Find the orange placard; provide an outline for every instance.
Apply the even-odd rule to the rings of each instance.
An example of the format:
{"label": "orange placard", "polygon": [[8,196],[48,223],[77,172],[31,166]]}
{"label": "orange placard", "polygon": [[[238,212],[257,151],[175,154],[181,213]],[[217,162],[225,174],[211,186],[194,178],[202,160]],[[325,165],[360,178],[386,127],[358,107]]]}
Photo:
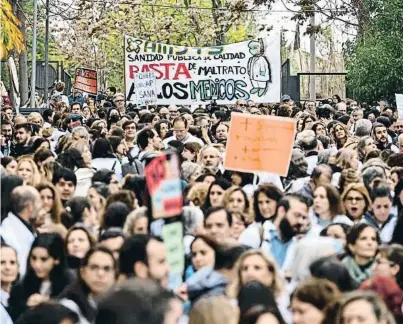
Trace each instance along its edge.
{"label": "orange placard", "polygon": [[271,116],[260,116],[238,113],[232,113],[231,118],[230,131],[228,137],[225,161],[224,165],[225,169],[244,172],[270,172],[282,176],[287,175],[292,152],[296,128],[294,119]]}

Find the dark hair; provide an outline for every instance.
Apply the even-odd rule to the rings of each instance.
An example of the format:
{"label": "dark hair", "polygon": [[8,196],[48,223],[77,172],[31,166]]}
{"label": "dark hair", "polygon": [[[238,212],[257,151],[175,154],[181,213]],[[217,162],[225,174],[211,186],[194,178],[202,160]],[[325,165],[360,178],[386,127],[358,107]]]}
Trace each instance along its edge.
{"label": "dark hair", "polygon": [[392,197],[389,189],[386,183],[382,183],[377,186],[374,187],[371,191],[371,198],[372,202],[374,202],[376,198],[381,198],[386,197],[390,199],[392,202]]}
{"label": "dark hair", "polygon": [[258,189],[254,192],[253,207],[254,207],[255,219],[256,222],[263,222],[266,220],[260,212],[258,204],[258,198],[261,193],[268,197],[268,198],[273,200],[277,202],[281,201],[279,200],[283,197],[283,193],[276,185],[269,183],[266,184],[260,185]]}
{"label": "dark hair", "polygon": [[122,189],[134,192],[135,195],[138,201],[139,206],[143,206],[145,203],[145,195],[146,181],[144,176],[135,175],[131,175],[133,176],[126,177]]}
{"label": "dark hair", "polygon": [[113,150],[111,144],[109,140],[105,138],[98,138],[94,143],[92,155],[93,159],[100,158],[113,158],[117,157],[113,154]]}
{"label": "dark hair", "polygon": [[395,276],[396,281],[399,285],[402,290],[403,288],[403,246],[399,244],[392,244],[390,245],[382,245],[379,249],[379,254],[383,257],[384,257],[394,265],[398,265],[400,267],[399,271]]}
{"label": "dark hair", "polygon": [[281,206],[282,207],[283,207],[287,213],[291,206],[290,203],[291,200],[296,200],[306,205],[308,210],[310,206],[310,203],[309,198],[305,197],[304,195],[298,194],[294,193],[296,194],[288,194],[284,196],[278,201],[277,206],[277,212]]}
{"label": "dark hair", "polygon": [[69,230],[65,238],[65,249],[68,254],[68,247],[67,249],[68,244],[68,240],[71,234],[76,231],[81,231],[85,233],[87,237],[90,247],[90,249],[95,247],[96,243],[97,243],[95,238],[86,227],[82,226],[83,225],[76,224],[69,228]]}
{"label": "dark hair", "polygon": [[72,279],[67,270],[66,257],[63,238],[58,233],[40,233],[33,242],[28,256],[27,269],[25,276],[22,280],[22,284],[27,298],[33,294],[38,293],[43,279],[38,278],[30,263],[32,253],[35,248],[45,248],[50,257],[60,262],[54,265],[50,273],[49,277],[51,284],[51,292],[50,296],[53,297],[58,296],[66,286],[70,283]]}
{"label": "dark hair", "polygon": [[96,183],[92,183],[92,186],[91,184],[90,189],[92,188],[100,195],[104,198],[107,199],[109,195],[110,194],[108,185],[104,184],[106,183],[98,182],[94,182]]}
{"label": "dark hair", "polygon": [[129,120],[125,121],[122,125],[123,130],[125,130],[127,126],[132,125],[130,124],[134,124],[137,130],[137,125],[135,121],[131,119],[132,120]]}
{"label": "dark hair", "polygon": [[294,291],[291,296],[291,300],[295,298],[304,303],[310,304],[320,311],[324,311],[330,305],[338,301],[341,296],[340,291],[334,283],[324,279],[311,278],[304,281],[299,284]]}
{"label": "dark hair", "polygon": [[120,273],[125,275],[128,277],[132,277],[135,275],[134,270],[134,266],[136,262],[141,262],[148,266],[147,251],[147,246],[149,242],[153,239],[162,242],[162,240],[156,237],[150,236],[143,234],[135,234],[127,239],[122,246],[120,252],[119,261],[119,265]]}
{"label": "dark hair", "polygon": [[314,137],[310,138],[308,138],[300,142],[301,144],[301,148],[305,151],[310,151],[316,149],[318,146],[318,140]]}
{"label": "dark hair", "polygon": [[256,323],[257,319],[262,315],[268,312],[273,314],[277,318],[279,322],[285,324],[277,305],[276,299],[274,293],[270,290],[263,284],[257,280],[253,280],[248,282],[240,288],[237,298],[240,311],[240,319],[239,323]]}
{"label": "dark hair", "polygon": [[331,144],[330,138],[328,136],[324,135],[321,135],[316,137],[318,141],[320,141],[322,143],[323,149],[328,149],[330,144]]}
{"label": "dark hair", "polygon": [[329,207],[331,216],[334,217],[338,215],[343,215],[344,213],[344,208],[338,190],[330,184],[324,183],[319,185],[316,189],[322,187],[326,192],[327,199],[329,203]]}
{"label": "dark hair", "polygon": [[137,138],[137,144],[141,150],[144,150],[148,145],[148,141],[150,138],[153,139],[155,135],[155,133],[150,129],[144,129],[138,133]]}
{"label": "dark hair", "polygon": [[205,211],[204,224],[206,224],[207,219],[214,213],[218,212],[223,211],[226,213],[227,221],[230,227],[232,226],[232,213],[227,210],[223,207],[222,206],[219,206],[215,207],[211,207]]}
{"label": "dark hair", "polygon": [[85,208],[90,209],[91,205],[89,201],[86,197],[81,197],[77,196],[70,199],[66,204],[65,209],[62,213],[61,218],[63,224],[66,228],[70,228],[71,227],[75,224],[79,222],[82,223],[83,221],[83,215]]}
{"label": "dark hair", "polygon": [[218,119],[220,119],[220,121],[227,121],[228,119],[227,115],[224,111],[218,110],[217,110],[211,115],[213,115]]}
{"label": "dark hair", "polygon": [[[12,211],[11,210],[11,203],[10,196],[12,191],[17,187],[23,185],[23,181],[21,177],[16,175],[4,175],[2,176],[1,177],[1,204],[0,208],[1,212],[1,221],[3,221],[7,216],[8,212]],[[1,160],[3,161],[3,157]]]}
{"label": "dark hair", "polygon": [[4,168],[8,167],[6,166],[13,161],[17,161],[16,160],[14,157],[8,156],[4,156],[6,157],[2,157],[1,160],[1,164]]}
{"label": "dark hair", "polygon": [[122,229],[121,228],[117,228],[111,227],[104,231],[99,237],[98,242],[100,243],[103,241],[114,238],[121,237],[124,239],[125,239],[125,235]]}
{"label": "dark hair", "polygon": [[215,249],[215,260],[214,269],[217,270],[224,269],[228,269],[228,270],[232,269],[241,255],[246,250],[243,246],[236,244],[236,245],[232,242],[227,243],[225,242],[219,242]]}
{"label": "dark hair", "polygon": [[14,126],[14,131],[16,131],[21,128],[24,128],[25,131],[28,132],[32,133],[33,132],[32,127],[30,123],[21,123]]}
{"label": "dark hair", "polygon": [[25,312],[19,317],[15,324],[35,324],[39,323],[44,324],[58,324],[65,320],[69,320],[75,324],[79,322],[79,318],[77,314],[73,311],[66,307],[58,303],[54,302],[44,302],[46,303],[41,303]]}
{"label": "dark hair", "polygon": [[171,307],[170,301],[176,298],[172,292],[168,292],[153,280],[136,279],[124,283],[108,293],[104,299],[99,303],[98,310],[94,324],[157,324],[164,323],[165,316]]}
{"label": "dark hair", "polygon": [[154,126],[155,129],[161,138],[164,139],[161,136],[161,125],[163,124],[167,124],[168,128],[168,131],[172,126],[172,125],[170,121],[165,119],[161,119],[161,120],[157,122]]}
{"label": "dark hair", "polygon": [[204,211],[208,210],[211,206],[210,198],[210,194],[213,187],[213,186],[217,186],[221,187],[224,191],[230,188],[231,186],[231,184],[227,179],[223,178],[215,178],[217,179],[213,182],[211,184],[208,190],[204,204],[202,210]]}
{"label": "dark hair", "polygon": [[101,183],[105,183],[103,184],[109,185],[111,181],[112,177],[115,173],[113,171],[106,169],[100,169],[93,175],[92,180],[92,184],[94,184],[98,182]]}
{"label": "dark hair", "polygon": [[[96,309],[93,305],[89,300],[90,288],[80,275],[75,282],[67,287],[59,297],[61,299],[65,298],[73,301],[79,308],[82,314],[89,322],[93,322],[96,315]],[[113,263],[115,271],[116,272],[117,267],[117,263],[111,251],[104,247],[100,246],[89,250],[83,259],[81,266],[82,268],[88,266],[90,258],[96,253],[99,252],[109,255]]]}
{"label": "dark hair", "polygon": [[62,167],[67,168],[73,171],[77,169],[84,168],[86,167],[81,153],[80,152],[80,151],[74,148],[69,148],[71,149],[68,149],[63,152],[58,156],[57,161]]}
{"label": "dark hair", "polygon": [[49,140],[41,137],[40,137],[36,139],[35,140],[32,145],[31,151],[33,152],[37,152],[36,151],[42,144],[46,142],[47,143],[49,144],[49,148],[51,147],[50,144]]}
{"label": "dark hair", "polygon": [[72,104],[71,102],[70,109],[72,112],[73,106],[74,106],[78,105],[80,108],[80,110],[82,110],[82,106],[80,102],[73,102]]}
{"label": "dark hair", "polygon": [[346,250],[347,254],[352,255],[353,255],[352,251],[349,249],[349,245],[354,245],[360,236],[363,231],[367,228],[370,228],[374,230],[376,234],[376,238],[378,245],[381,243],[379,233],[376,228],[375,228],[368,224],[364,223],[358,223],[360,224],[355,224],[350,230],[347,235],[346,240],[347,241],[346,246]]}
{"label": "dark hair", "polygon": [[321,230],[320,235],[321,236],[328,236],[327,232],[330,227],[335,226],[340,226],[345,234],[346,236],[347,234],[351,228],[351,226],[344,223],[331,223],[325,228]]}
{"label": "dark hair", "polygon": [[332,175],[332,171],[330,167],[328,165],[322,164],[318,164],[313,170],[311,175],[311,179],[315,182],[315,185],[324,172],[325,174],[324,170],[329,171],[330,179],[328,180],[330,180]]}
{"label": "dark hair", "polygon": [[35,163],[38,167],[39,169],[40,164],[44,161],[50,157],[54,157],[53,153],[48,149],[44,148],[42,148],[35,152],[33,159]]}
{"label": "dark hair", "polygon": [[115,126],[117,127],[115,127],[111,130],[110,135],[108,138],[109,139],[112,137],[116,137],[120,139],[123,139],[124,137],[124,132],[123,128],[119,127]]}
{"label": "dark hair", "polygon": [[118,146],[119,146],[122,140],[122,138],[118,136],[108,136],[107,138],[111,145],[113,153],[116,154]]}
{"label": "dark hair", "polygon": [[352,279],[349,272],[348,268],[339,260],[334,256],[327,256],[319,259],[315,261],[311,264],[309,268],[312,276],[316,278],[326,279],[332,282],[339,288],[341,292],[348,292],[353,290],[356,288]]}
{"label": "dark hair", "polygon": [[71,181],[75,187],[76,185],[77,187],[77,178],[74,172],[72,170],[63,167],[59,169],[54,172],[52,182],[55,186],[61,179],[64,179],[66,181]]}
{"label": "dark hair", "polygon": [[131,209],[129,209],[125,203],[121,202],[113,202],[105,211],[103,218],[103,221],[102,228],[118,227],[123,228],[125,222],[128,215],[131,211]]}

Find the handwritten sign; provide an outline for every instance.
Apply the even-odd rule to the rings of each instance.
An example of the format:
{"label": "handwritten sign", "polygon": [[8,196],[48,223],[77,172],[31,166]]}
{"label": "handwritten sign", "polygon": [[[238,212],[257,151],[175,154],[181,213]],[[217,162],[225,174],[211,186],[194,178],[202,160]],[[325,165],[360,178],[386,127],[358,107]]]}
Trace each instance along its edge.
{"label": "handwritten sign", "polygon": [[183,226],[182,222],[173,222],[175,223],[165,224],[163,227],[162,235],[167,251],[167,260],[170,267],[170,273],[183,273],[185,266],[185,262],[184,257],[185,253],[183,243]]}
{"label": "handwritten sign", "polygon": [[398,118],[403,118],[403,94],[395,94],[396,98],[396,102],[398,113]]}
{"label": "handwritten sign", "polygon": [[183,200],[182,189],[182,185],[180,177],[180,161],[176,154],[168,155],[164,154],[153,159],[145,168],[146,183],[150,197],[150,208],[153,219],[162,218],[167,218],[176,216],[182,213]]}
{"label": "handwritten sign", "polygon": [[136,102],[138,106],[139,105],[156,104],[157,100],[156,77],[154,72],[140,72],[135,75]]}
{"label": "handwritten sign", "polygon": [[81,68],[77,68],[75,72],[76,76],[74,84],[74,88],[85,92],[89,94],[97,95],[97,71],[89,69]]}
{"label": "handwritten sign", "polygon": [[286,176],[291,158],[292,150],[296,128],[294,119],[271,116],[259,116],[237,113],[232,113],[231,118],[230,131],[228,136],[226,156],[224,165],[225,169],[246,172],[271,172],[282,176]]}
{"label": "handwritten sign", "polygon": [[136,75],[143,72],[154,72],[156,77],[156,84],[158,104],[167,105],[173,104],[180,105],[205,104],[215,100],[220,104],[226,104],[235,103],[237,99],[250,100],[257,102],[278,102],[280,98],[281,74],[280,41],[280,34],[271,34],[267,37],[238,43],[219,46],[203,47],[190,47],[159,43],[124,35],[125,67],[125,85],[127,102],[136,103],[137,96]]}

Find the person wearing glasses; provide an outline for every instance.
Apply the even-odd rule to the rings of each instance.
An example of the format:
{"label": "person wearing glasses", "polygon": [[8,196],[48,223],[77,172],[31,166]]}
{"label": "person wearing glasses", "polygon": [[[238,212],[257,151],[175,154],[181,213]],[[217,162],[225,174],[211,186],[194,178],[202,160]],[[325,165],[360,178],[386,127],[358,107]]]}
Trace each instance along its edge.
{"label": "person wearing glasses", "polygon": [[79,273],[78,279],[72,284],[66,287],[60,296],[60,304],[75,312],[79,317],[81,324],[88,324],[93,322],[95,318],[97,309],[97,300],[115,284],[117,277],[117,262],[114,258],[113,253],[108,249],[104,247],[98,247],[88,251],[83,260]]}
{"label": "person wearing glasses", "polygon": [[242,110],[243,112],[246,109],[247,105],[246,101],[242,99],[240,99],[236,101],[236,107],[234,108]]}
{"label": "person wearing glasses", "polygon": [[346,188],[341,196],[342,201],[346,212],[346,216],[354,223],[358,223],[362,221],[365,214],[371,205],[371,200],[368,192],[364,184],[358,183],[352,183]]}
{"label": "person wearing glasses", "polygon": [[121,115],[124,115],[125,113],[126,108],[125,101],[125,97],[123,93],[117,93],[114,97],[113,101]]}

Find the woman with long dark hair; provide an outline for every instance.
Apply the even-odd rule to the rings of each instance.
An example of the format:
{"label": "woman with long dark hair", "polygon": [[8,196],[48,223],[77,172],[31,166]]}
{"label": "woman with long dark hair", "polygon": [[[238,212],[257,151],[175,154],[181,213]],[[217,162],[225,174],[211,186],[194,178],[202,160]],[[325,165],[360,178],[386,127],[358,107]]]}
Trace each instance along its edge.
{"label": "woman with long dark hair", "polygon": [[11,289],[9,303],[9,309],[11,317],[15,320],[28,308],[36,306],[41,303],[49,300],[49,298],[58,296],[63,290],[72,280],[72,276],[68,273],[66,265],[66,258],[63,239],[59,234],[53,233],[42,233],[34,241],[28,256],[27,271],[23,279]]}
{"label": "woman with long dark hair", "polygon": [[80,324],[92,323],[95,318],[97,307],[97,302],[101,296],[115,284],[117,276],[117,265],[112,253],[107,249],[103,247],[98,247],[89,251],[84,258],[81,265],[78,279],[74,283],[67,287],[64,292],[60,295],[60,303],[77,313],[80,319]]}
{"label": "woman with long dark hair", "polygon": [[210,185],[208,190],[206,199],[202,209],[205,211],[211,207],[215,207],[220,206],[222,205],[222,201],[224,196],[224,192],[231,187],[231,183],[227,180],[223,178],[218,178]]}
{"label": "woman with long dark hair", "polygon": [[95,141],[93,148],[92,156],[93,160],[92,159],[91,165],[95,170],[105,169],[112,170],[116,175],[119,181],[122,179],[122,169],[121,164],[116,156],[113,152],[111,144],[106,138],[100,138]]}

